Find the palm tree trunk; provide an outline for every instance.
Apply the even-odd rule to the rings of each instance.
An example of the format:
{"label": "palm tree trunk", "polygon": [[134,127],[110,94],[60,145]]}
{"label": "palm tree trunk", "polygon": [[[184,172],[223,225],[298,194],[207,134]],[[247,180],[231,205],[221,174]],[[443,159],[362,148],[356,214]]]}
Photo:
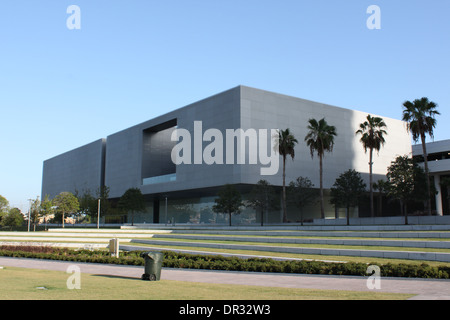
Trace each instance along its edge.
{"label": "palm tree trunk", "polygon": [[405,224],[406,225],[408,225],[408,217],[407,208],[406,199],[405,201],[404,208]]}
{"label": "palm tree trunk", "polygon": [[269,215],[268,214],[269,206],[268,194],[266,189],[265,198],[265,204],[261,211],[261,226],[263,226],[265,216]]}
{"label": "palm tree trunk", "polygon": [[372,169],[373,163],[372,161],[373,157],[373,150],[374,149],[370,148],[370,152],[369,173],[369,181],[370,199],[370,207],[371,217],[374,217],[374,208],[373,189],[373,181],[372,183],[373,177],[373,167]]}
{"label": "palm tree trunk", "polygon": [[286,200],[286,195],[285,176],[285,166],[286,158],[287,157],[283,156],[283,184],[282,197],[283,215],[283,222],[286,223],[287,221],[287,217]]}
{"label": "palm tree trunk", "polygon": [[383,200],[381,190],[380,190],[378,198],[378,216],[380,216],[381,218],[382,214],[382,202]]}
{"label": "palm tree trunk", "polygon": [[263,208],[261,208],[261,226],[263,226],[264,213],[265,209]]}
{"label": "palm tree trunk", "polygon": [[399,201],[400,205],[400,216],[403,215],[404,215],[403,204],[403,200],[400,199]]}
{"label": "palm tree trunk", "polygon": [[428,163],[426,147],[425,140],[425,134],[423,133],[421,133],[422,148],[423,150],[424,164],[426,176],[427,190],[427,207],[428,215],[431,215],[431,199],[430,197],[431,191],[429,175]]}
{"label": "palm tree trunk", "polygon": [[349,215],[350,211],[349,210],[349,206],[348,204],[346,210],[347,208],[347,225],[349,225],[349,218],[350,220]]}
{"label": "palm tree trunk", "polygon": [[320,190],[321,208],[321,218],[323,219],[325,218],[324,209],[324,203],[323,186],[323,166],[322,155],[319,155],[320,163]]}

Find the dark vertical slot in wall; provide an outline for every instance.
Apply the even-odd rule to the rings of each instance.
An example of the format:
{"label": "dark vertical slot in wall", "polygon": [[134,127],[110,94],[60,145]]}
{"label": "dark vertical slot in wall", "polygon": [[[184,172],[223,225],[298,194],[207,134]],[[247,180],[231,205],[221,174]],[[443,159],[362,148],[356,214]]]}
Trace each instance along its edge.
{"label": "dark vertical slot in wall", "polygon": [[171,159],[171,152],[176,143],[175,141],[171,141],[172,132],[176,129],[177,121],[178,120],[174,119],[163,123],[143,130],[142,175],[142,179],[176,173],[176,166]]}

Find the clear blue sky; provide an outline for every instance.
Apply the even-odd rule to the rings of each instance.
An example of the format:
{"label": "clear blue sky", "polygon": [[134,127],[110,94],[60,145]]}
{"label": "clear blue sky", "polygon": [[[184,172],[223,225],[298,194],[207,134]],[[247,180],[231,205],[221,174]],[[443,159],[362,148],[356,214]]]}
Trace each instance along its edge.
{"label": "clear blue sky", "polygon": [[[2,0],[0,6],[0,144],[2,152],[0,160],[0,193],[10,201],[10,205],[28,210],[28,199],[40,195],[44,160],[240,84],[393,118],[401,119],[403,101],[425,96],[439,104],[438,126],[435,131],[435,140],[449,139],[450,75],[450,0],[444,0],[315,0],[167,0],[163,1],[145,0],[118,1],[114,0]],[[370,30],[366,27],[367,7],[377,4],[381,10],[381,30]],[[66,25],[68,5],[79,5],[81,12],[81,30],[69,30]]]}

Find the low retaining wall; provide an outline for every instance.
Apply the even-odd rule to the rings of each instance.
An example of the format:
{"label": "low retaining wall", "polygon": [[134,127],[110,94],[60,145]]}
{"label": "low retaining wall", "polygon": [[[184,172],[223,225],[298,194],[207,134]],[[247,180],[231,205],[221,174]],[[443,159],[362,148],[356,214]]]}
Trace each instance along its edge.
{"label": "low retaining wall", "polygon": [[450,216],[412,216],[408,218],[408,225],[405,225],[405,217],[386,217],[364,218],[350,218],[348,226],[346,218],[338,219],[314,219],[313,222],[304,223],[303,227],[300,223],[266,224],[263,227],[258,224],[245,224],[228,226],[224,224],[219,225],[213,224],[194,224],[190,223],[180,224],[148,224],[122,225],[120,229],[131,230],[159,229],[178,230],[209,230],[256,230],[260,231],[267,230],[300,230],[331,231],[354,231],[358,230],[365,231],[434,231],[441,230],[450,231]]}
{"label": "low retaining wall", "polygon": [[[405,217],[398,216],[394,217],[376,217],[372,218],[368,217],[358,218],[349,218],[349,224],[359,226],[382,225],[405,225]],[[408,216],[408,225],[420,225],[424,226],[437,225],[450,225],[450,216]],[[347,225],[347,218],[341,218],[339,219],[314,219],[312,224],[307,225]]]}

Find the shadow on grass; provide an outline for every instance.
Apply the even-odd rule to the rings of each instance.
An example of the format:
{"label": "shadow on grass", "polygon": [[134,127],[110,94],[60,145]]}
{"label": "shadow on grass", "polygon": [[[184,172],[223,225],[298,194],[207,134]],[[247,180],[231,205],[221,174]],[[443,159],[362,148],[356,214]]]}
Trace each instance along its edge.
{"label": "shadow on grass", "polygon": [[113,275],[93,274],[93,276],[98,277],[103,277],[113,279],[120,279],[135,280],[144,281],[140,278],[133,277],[121,276]]}

